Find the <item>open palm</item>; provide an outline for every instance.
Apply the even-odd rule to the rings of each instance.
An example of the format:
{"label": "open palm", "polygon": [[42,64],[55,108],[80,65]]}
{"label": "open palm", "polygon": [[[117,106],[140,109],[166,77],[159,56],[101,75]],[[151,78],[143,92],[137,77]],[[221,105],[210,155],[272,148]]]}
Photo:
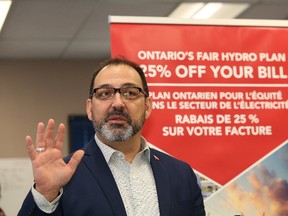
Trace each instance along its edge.
{"label": "open palm", "polygon": [[[63,145],[65,130],[65,126],[62,124],[59,125],[55,139],[54,138],[54,131],[55,123],[53,119],[49,119],[46,129],[42,122],[38,123],[37,132],[36,143],[34,147],[31,137],[29,136],[26,137],[26,144],[29,156],[31,160],[32,164],[34,178],[37,191],[45,197],[47,201],[51,201],[56,198],[59,193],[60,189],[70,180],[82,158],[84,154],[84,150],[79,150],[75,152],[67,164],[63,159],[62,149]],[[42,152],[36,152],[37,147],[46,149]]]}

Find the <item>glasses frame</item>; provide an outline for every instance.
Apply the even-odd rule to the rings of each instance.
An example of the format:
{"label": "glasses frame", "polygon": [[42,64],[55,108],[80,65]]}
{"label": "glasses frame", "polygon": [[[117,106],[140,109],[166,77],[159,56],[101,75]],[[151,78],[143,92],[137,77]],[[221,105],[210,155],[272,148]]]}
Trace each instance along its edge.
{"label": "glasses frame", "polygon": [[[119,88],[109,87],[102,87],[94,88],[92,93],[90,97],[92,98],[94,96],[97,100],[104,101],[110,100],[114,98],[117,92],[121,95],[120,96],[126,100],[135,100],[139,98],[140,97],[136,97],[132,99],[126,99],[124,95],[123,96],[121,91],[124,89],[131,88],[137,89],[140,92],[138,93],[142,93],[146,99],[148,96],[148,95],[141,87],[135,86],[123,86]],[[110,97],[109,97],[105,99],[101,99],[96,97],[95,94],[97,90],[99,90],[100,89],[109,89],[114,90],[114,93],[110,95],[112,96]]]}

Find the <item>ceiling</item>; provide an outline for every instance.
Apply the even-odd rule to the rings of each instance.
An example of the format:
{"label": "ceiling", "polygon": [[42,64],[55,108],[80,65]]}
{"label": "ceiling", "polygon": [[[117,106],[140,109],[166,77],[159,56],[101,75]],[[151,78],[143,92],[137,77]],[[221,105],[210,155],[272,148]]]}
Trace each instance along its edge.
{"label": "ceiling", "polygon": [[[146,16],[163,17],[167,16],[182,2],[198,2],[194,0],[187,1],[175,0],[13,0],[8,16],[0,33],[0,59],[87,59],[100,59],[110,57],[109,26],[108,15],[127,16]],[[284,19],[288,21],[288,0],[224,0],[221,2],[240,3],[250,3],[253,5],[238,17],[242,19]]]}

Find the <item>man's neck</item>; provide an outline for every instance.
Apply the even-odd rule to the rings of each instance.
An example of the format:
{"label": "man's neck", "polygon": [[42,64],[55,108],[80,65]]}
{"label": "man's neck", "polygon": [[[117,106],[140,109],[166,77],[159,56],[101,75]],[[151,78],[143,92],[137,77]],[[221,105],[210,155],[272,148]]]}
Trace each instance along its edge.
{"label": "man's neck", "polygon": [[116,150],[122,152],[125,156],[126,162],[127,160],[130,164],[132,162],[135,157],[141,150],[141,135],[136,135],[131,138],[130,139],[125,141],[113,142],[109,141],[103,137],[97,134],[98,139],[103,143]]}

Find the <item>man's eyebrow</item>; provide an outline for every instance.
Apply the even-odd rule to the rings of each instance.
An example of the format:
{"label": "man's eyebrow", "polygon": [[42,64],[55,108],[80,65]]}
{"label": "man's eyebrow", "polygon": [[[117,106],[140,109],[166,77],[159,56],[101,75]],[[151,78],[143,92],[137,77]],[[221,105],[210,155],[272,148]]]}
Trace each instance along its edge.
{"label": "man's eyebrow", "polygon": [[108,84],[103,84],[97,87],[94,88],[112,88],[112,85]]}
{"label": "man's eyebrow", "polygon": [[121,86],[123,87],[138,87],[138,85],[134,83],[126,83]]}
{"label": "man's eyebrow", "polygon": [[[120,87],[137,87],[139,86],[134,83],[125,83]],[[97,87],[94,88],[115,88],[110,84],[103,84]]]}

